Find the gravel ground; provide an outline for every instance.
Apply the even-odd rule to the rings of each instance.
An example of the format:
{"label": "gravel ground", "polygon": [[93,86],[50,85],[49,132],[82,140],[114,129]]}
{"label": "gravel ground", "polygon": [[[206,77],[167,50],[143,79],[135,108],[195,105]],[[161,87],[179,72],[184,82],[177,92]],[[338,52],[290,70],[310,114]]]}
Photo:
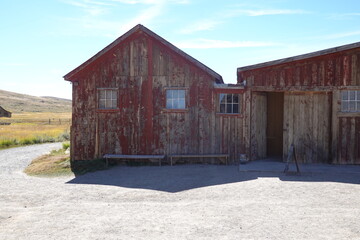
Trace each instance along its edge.
{"label": "gravel ground", "polygon": [[59,148],[61,144],[46,144],[0,151],[0,239],[360,239],[360,166],[334,166],[320,165],[303,167],[304,173],[300,176],[286,176],[281,172],[283,164],[264,162],[250,163],[239,168],[235,166],[195,165],[183,165],[156,167],[126,167],[122,166],[77,177],[72,176],[52,178],[29,177],[22,173],[22,169],[34,158],[54,148]]}

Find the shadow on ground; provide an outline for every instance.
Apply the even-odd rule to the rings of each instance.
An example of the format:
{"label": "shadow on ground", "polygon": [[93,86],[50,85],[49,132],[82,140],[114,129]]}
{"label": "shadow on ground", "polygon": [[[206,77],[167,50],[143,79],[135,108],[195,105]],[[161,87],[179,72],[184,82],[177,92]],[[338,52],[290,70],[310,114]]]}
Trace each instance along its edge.
{"label": "shadow on ground", "polygon": [[165,166],[159,167],[151,166],[133,167],[117,166],[107,170],[80,175],[68,182],[70,184],[91,184],[116,186],[128,188],[147,189],[174,193],[204,187],[254,180],[258,178],[264,178],[269,177],[274,178],[278,178],[282,181],[332,182],[336,182],[354,184],[360,184],[360,166],[344,166],[322,165],[315,165],[299,166],[302,171],[301,176],[293,175],[287,175],[283,173],[285,163],[254,162],[239,166],[207,165],[187,165]]}

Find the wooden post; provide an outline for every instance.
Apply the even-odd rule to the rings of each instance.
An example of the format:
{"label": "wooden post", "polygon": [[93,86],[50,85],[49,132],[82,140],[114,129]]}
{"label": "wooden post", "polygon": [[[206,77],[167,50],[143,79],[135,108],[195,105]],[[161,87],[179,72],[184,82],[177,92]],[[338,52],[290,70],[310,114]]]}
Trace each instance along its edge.
{"label": "wooden post", "polygon": [[292,159],[293,158],[294,158],[297,170],[296,172],[299,176],[300,175],[300,171],[296,156],[295,152],[295,148],[293,143],[292,143],[289,149],[286,165],[284,171],[285,174],[289,173],[289,165]]}

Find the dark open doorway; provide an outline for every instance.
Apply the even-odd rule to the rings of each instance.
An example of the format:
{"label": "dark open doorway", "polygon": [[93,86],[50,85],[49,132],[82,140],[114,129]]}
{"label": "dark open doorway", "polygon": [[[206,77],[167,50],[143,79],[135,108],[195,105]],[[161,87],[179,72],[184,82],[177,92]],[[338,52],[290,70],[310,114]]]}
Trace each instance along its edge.
{"label": "dark open doorway", "polygon": [[282,158],[283,150],[283,133],[284,99],[284,93],[280,92],[267,92],[267,118],[266,135],[267,157],[278,157]]}

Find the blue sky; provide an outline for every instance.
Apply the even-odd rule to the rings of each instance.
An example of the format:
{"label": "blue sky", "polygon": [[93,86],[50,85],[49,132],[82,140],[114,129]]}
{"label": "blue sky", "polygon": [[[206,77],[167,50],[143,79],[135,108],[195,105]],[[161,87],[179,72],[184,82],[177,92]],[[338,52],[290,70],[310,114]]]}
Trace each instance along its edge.
{"label": "blue sky", "polygon": [[226,83],[236,83],[236,68],[244,66],[329,48],[360,41],[360,2],[356,0],[226,0],[219,1],[201,0],[34,0],[3,0],[0,4],[0,27],[1,31],[0,44],[0,89],[38,96],[51,96],[71,98],[71,85],[61,77],[82,63],[137,24],[142,24],[220,74]]}

